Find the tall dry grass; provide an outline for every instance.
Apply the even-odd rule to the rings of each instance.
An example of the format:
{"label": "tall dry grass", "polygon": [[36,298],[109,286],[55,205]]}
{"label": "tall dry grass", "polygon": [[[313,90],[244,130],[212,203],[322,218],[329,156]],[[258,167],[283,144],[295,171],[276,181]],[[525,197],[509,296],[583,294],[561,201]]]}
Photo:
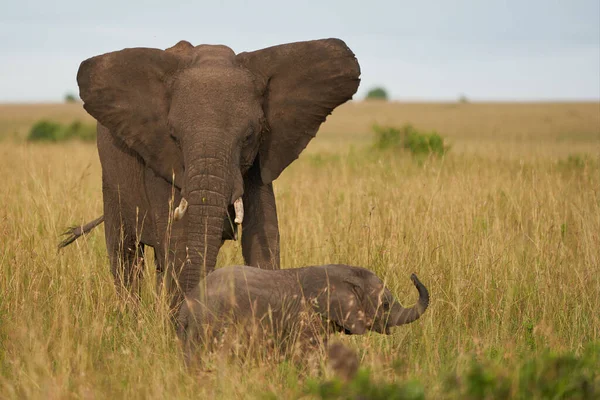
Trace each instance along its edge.
{"label": "tall dry grass", "polygon": [[[392,336],[371,335],[338,338],[358,351],[362,365],[383,381],[420,380],[430,398],[443,396],[446,375],[464,372],[473,358],[512,364],[549,348],[575,353],[600,339],[600,118],[599,104],[527,105],[396,105],[365,103],[345,105],[324,127],[313,145],[276,182],[284,268],[338,262],[365,266],[379,273],[403,303],[413,304],[417,296],[408,276],[415,271],[431,291],[431,306],[419,322],[396,329]],[[186,371],[163,303],[155,294],[152,268],[147,269],[141,306],[136,310],[127,309],[116,299],[101,228],[58,254],[55,248],[64,227],[100,216],[102,207],[99,163],[95,146],[76,143],[56,145],[30,145],[10,139],[0,142],[0,243],[0,393],[3,398],[224,398],[260,397],[269,392],[279,398],[298,397],[307,378],[332,375],[323,362],[306,367],[283,360],[225,358],[218,354],[206,355],[206,369],[192,374]],[[409,122],[426,129],[437,129],[454,147],[443,159],[432,158],[417,162],[407,154],[376,153],[363,148],[370,139],[368,129],[372,122],[399,124]],[[230,242],[221,250],[219,265],[243,263],[238,242]],[[0,109],[0,131],[4,134],[27,127]]]}

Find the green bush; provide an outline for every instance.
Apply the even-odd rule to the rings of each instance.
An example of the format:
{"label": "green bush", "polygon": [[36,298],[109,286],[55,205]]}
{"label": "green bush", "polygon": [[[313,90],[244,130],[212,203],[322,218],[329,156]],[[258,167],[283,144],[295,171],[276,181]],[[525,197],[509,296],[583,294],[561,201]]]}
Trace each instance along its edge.
{"label": "green bush", "polygon": [[424,389],[422,385],[414,381],[410,381],[402,384],[381,382],[373,380],[370,371],[362,368],[350,382],[344,382],[336,378],[329,381],[325,381],[309,380],[306,385],[305,393],[324,400],[331,399],[366,399],[375,400],[412,399],[425,399]]}
{"label": "green bush", "polygon": [[446,379],[445,392],[454,398],[477,399],[491,398],[496,399],[528,399],[533,398],[572,399],[586,399],[599,398],[600,394],[600,345],[589,345],[580,357],[570,353],[559,355],[547,350],[541,353],[538,357],[526,360],[519,365],[507,365],[503,363],[484,362],[473,360],[470,367],[463,377],[459,377],[455,374],[450,376]]}
{"label": "green bush", "polygon": [[384,100],[388,100],[388,96],[387,92],[384,88],[380,87],[375,87],[377,88],[370,89],[365,98],[368,100],[371,99]]}
{"label": "green bush", "polygon": [[408,123],[400,128],[390,127],[384,127],[376,125],[372,128],[375,134],[375,147],[380,150],[397,149],[404,149],[409,151],[414,155],[426,155],[432,153],[436,155],[443,155],[449,150],[449,146],[445,145],[444,140],[436,131],[428,132],[420,132]]}
{"label": "green bush", "polygon": [[590,345],[582,357],[577,357],[571,354],[559,355],[548,352],[538,359],[527,362],[520,368],[519,385],[519,393],[536,398],[598,398],[599,392],[600,347]]}
{"label": "green bush", "polygon": [[36,142],[59,142],[77,139],[83,141],[94,141],[96,138],[96,126],[83,124],[79,121],[75,121],[68,125],[63,125],[51,121],[41,120],[33,125],[27,137],[27,141]]}
{"label": "green bush", "polygon": [[[548,349],[541,351],[534,356],[529,355],[522,358],[506,359],[496,349],[484,359],[474,357],[464,371],[460,373],[456,371],[446,375],[441,390],[445,394],[439,398],[477,399],[600,399],[600,343],[587,345],[580,355],[568,353],[559,354]],[[426,399],[426,385],[414,380],[399,382],[391,382],[374,378],[372,372],[362,367],[351,381],[344,381],[338,378],[327,380],[316,378],[308,379],[302,389],[302,395],[324,400],[333,399]],[[270,398],[277,397],[272,392]]]}
{"label": "green bush", "polygon": [[61,128],[60,124],[44,120],[42,120],[33,125],[31,129],[27,138],[28,141],[51,141],[53,142],[59,140],[58,138]]}
{"label": "green bush", "polygon": [[96,127],[92,125],[84,125],[79,121],[75,121],[65,128],[64,133],[64,139],[67,140],[74,139],[78,139],[84,141],[94,141],[96,138]]}

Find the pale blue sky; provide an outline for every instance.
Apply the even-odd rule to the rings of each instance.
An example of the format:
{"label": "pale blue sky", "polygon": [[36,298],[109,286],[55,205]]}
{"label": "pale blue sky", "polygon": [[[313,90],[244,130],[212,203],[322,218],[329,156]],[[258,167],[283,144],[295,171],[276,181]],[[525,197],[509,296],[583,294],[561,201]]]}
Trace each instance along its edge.
{"label": "pale blue sky", "polygon": [[66,92],[78,93],[75,78],[80,61],[95,55],[134,46],[167,48],[183,38],[193,43],[226,44],[238,52],[289,42],[330,37],[342,38],[358,57],[362,71],[362,81],[357,98],[362,98],[368,89],[377,85],[385,86],[393,98],[403,100],[453,100],[463,93],[472,100],[555,100],[600,99],[600,0],[512,0],[498,1],[436,0],[355,1],[307,0],[290,3],[282,0],[226,1],[174,1],[105,0],[95,3],[79,0],[32,1],[20,0],[3,2],[0,15],[0,102],[27,101],[61,101]]}

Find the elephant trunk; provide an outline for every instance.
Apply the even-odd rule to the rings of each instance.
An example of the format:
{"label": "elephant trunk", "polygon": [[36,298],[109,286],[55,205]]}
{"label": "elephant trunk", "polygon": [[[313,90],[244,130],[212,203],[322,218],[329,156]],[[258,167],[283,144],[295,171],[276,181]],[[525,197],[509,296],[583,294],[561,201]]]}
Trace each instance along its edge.
{"label": "elephant trunk", "polygon": [[227,209],[230,202],[233,187],[229,162],[227,152],[216,146],[209,146],[205,141],[199,149],[189,149],[184,154],[186,161],[185,184],[183,192],[183,196],[187,201],[184,218],[187,247],[186,261],[179,275],[180,286],[183,293],[188,293],[197,286],[200,280],[215,269],[218,252],[222,244],[223,221],[227,216]]}
{"label": "elephant trunk", "polygon": [[411,323],[418,319],[426,310],[429,304],[429,293],[427,289],[419,280],[415,274],[411,274],[411,279],[419,293],[419,300],[412,308],[404,308],[397,303],[393,306],[391,314],[396,317],[392,321],[391,326],[396,326]]}
{"label": "elephant trunk", "polygon": [[215,193],[208,189],[198,189],[188,195],[189,205],[187,224],[187,261],[181,273],[180,282],[183,292],[187,293],[194,288],[204,276],[213,271],[216,265],[217,256],[222,243],[223,220],[227,211],[227,198],[220,193]]}

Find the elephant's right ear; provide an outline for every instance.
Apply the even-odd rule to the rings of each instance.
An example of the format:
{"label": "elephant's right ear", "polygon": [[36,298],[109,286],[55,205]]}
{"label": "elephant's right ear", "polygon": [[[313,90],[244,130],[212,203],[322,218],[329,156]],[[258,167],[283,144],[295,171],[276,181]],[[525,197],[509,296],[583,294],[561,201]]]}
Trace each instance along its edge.
{"label": "elephant's right ear", "polygon": [[183,177],[183,158],[180,150],[170,135],[168,124],[169,99],[170,97],[168,83],[179,68],[180,59],[177,55],[157,49],[143,48],[132,48],[105,54],[88,59],[81,63],[77,76],[77,80],[85,110],[100,123],[109,129],[111,133],[140,155],[147,165],[158,174],[170,182],[175,173],[175,184],[180,187]]}

